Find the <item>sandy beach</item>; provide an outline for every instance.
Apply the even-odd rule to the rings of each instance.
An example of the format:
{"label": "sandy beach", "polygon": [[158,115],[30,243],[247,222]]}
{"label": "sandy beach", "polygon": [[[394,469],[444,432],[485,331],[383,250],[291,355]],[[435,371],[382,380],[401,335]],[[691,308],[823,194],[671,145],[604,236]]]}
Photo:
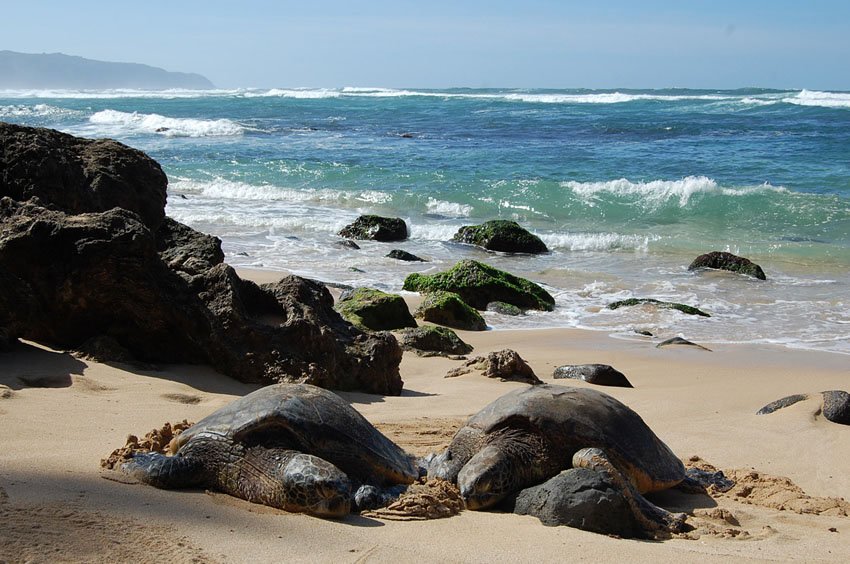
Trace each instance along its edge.
{"label": "sandy beach", "polygon": [[[842,516],[839,501],[822,515],[795,513],[794,508],[827,508],[831,502],[818,499],[802,501],[787,482],[762,500],[758,495],[715,498],[669,491],[652,497],[659,505],[693,514],[700,538],[647,541],[617,539],[564,527],[545,527],[535,518],[502,513],[465,511],[449,519],[415,522],[397,522],[352,515],[338,522],[282,512],[206,491],[162,491],[148,486],[124,483],[101,471],[100,461],[132,434],[140,435],[167,422],[194,421],[253,389],[202,366],[143,366],[95,363],[30,343],[24,343],[0,359],[0,562],[273,562],[332,561],[336,562],[651,561],[838,561],[850,554],[850,517]],[[726,472],[741,468],[763,475],[786,477],[810,496],[850,499],[850,429],[820,418],[818,401],[807,400],[768,416],[754,415],[766,403],[790,394],[846,388],[850,371],[844,355],[750,345],[715,346],[713,352],[683,346],[658,348],[650,338],[616,339],[605,333],[563,329],[458,332],[480,354],[508,348],[518,351],[543,381],[553,384],[552,369],[563,364],[607,363],[626,374],[635,389],[600,388],[636,410],[683,461],[696,455]],[[448,379],[443,376],[460,362],[439,357],[422,358],[406,352],[400,368],[405,388],[400,398],[341,393],[357,410],[408,451],[420,455],[443,448],[463,420],[500,395],[523,384],[495,381],[474,373]],[[242,271],[242,275],[263,281],[281,273]],[[590,386],[582,382],[558,380],[558,384]],[[719,506],[738,524],[720,517]]]}

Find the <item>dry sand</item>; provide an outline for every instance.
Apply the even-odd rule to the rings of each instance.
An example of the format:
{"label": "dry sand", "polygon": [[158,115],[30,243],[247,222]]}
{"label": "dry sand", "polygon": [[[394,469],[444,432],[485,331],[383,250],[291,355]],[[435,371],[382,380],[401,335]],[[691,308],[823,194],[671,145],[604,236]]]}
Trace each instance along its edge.
{"label": "dry sand", "polygon": [[[26,342],[0,358],[0,562],[293,562],[304,561],[369,562],[618,561],[842,561],[850,557],[850,517],[843,516],[841,502],[817,499],[800,500],[801,495],[850,498],[850,428],[823,420],[815,400],[807,400],[768,416],[753,415],[764,404],[788,394],[848,388],[848,357],[765,346],[714,346],[714,353],[687,347],[656,348],[648,339],[616,340],[602,333],[560,330],[460,332],[479,354],[510,347],[518,352],[544,381],[588,386],[576,381],[551,380],[552,369],[563,364],[600,362],[613,365],[629,377],[635,389],[603,388],[634,409],[683,460],[696,455],[746,481],[747,487],[716,498],[668,491],[652,499],[667,507],[695,514],[697,540],[681,538],[655,542],[617,539],[563,527],[546,527],[533,517],[466,511],[449,519],[409,522],[388,521],[352,515],[338,522],[283,512],[202,491],[166,491],[104,478],[98,463],[131,434],[141,435],[167,421],[197,420],[238,396],[255,389],[198,366],[139,367],[93,363]],[[475,373],[448,379],[443,376],[459,362],[442,358],[420,358],[406,352],[401,368],[406,390],[397,398],[344,392],[355,408],[405,448],[420,455],[444,447],[464,419],[501,394],[522,385],[487,379]],[[794,512],[830,507],[821,515]],[[253,272],[255,280],[278,276]],[[790,482],[772,480],[764,475],[787,477]]]}

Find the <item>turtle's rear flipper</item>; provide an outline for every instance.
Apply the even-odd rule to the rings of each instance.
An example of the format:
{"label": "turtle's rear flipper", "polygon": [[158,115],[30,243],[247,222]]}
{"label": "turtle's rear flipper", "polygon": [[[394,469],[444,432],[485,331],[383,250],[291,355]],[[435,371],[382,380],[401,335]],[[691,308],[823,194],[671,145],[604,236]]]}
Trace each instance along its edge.
{"label": "turtle's rear flipper", "polygon": [[121,465],[121,471],[140,481],[158,488],[167,489],[173,489],[186,488],[201,485],[203,478],[202,463],[193,457],[175,456],[168,456],[155,452],[135,454],[132,459]]}
{"label": "turtle's rear flipper", "polygon": [[639,524],[649,533],[653,535],[666,535],[685,532],[687,528],[684,514],[674,514],[653,504],[644,497],[624,474],[612,463],[603,450],[596,448],[585,448],[577,452],[573,458],[573,466],[577,468],[586,468],[606,473],[620,490]]}

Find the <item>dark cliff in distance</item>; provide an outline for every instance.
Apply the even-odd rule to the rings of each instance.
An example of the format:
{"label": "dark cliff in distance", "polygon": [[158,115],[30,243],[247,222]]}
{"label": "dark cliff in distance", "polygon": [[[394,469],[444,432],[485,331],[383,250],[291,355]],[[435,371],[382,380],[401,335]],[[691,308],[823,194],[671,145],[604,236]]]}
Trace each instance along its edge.
{"label": "dark cliff in distance", "polygon": [[142,64],[98,61],[59,53],[47,54],[27,54],[8,51],[0,51],[0,89],[101,89],[118,88],[158,90],[175,88],[192,89],[211,89],[215,86],[206,78],[198,74],[173,72]]}

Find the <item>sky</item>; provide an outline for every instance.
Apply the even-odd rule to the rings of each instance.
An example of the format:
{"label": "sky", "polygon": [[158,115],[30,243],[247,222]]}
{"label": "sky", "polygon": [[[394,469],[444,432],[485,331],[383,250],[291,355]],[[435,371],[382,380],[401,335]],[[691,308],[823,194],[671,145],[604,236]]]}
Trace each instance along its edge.
{"label": "sky", "polygon": [[202,73],[219,87],[407,87],[430,88],[462,87],[543,88],[736,88],[751,87],[850,91],[850,0],[667,0],[613,0],[596,2],[564,0],[375,0],[228,0],[152,0],[137,2],[74,0],[0,0],[0,14],[4,22],[0,49],[31,53],[62,53],[100,60],[143,63],[175,71]]}

